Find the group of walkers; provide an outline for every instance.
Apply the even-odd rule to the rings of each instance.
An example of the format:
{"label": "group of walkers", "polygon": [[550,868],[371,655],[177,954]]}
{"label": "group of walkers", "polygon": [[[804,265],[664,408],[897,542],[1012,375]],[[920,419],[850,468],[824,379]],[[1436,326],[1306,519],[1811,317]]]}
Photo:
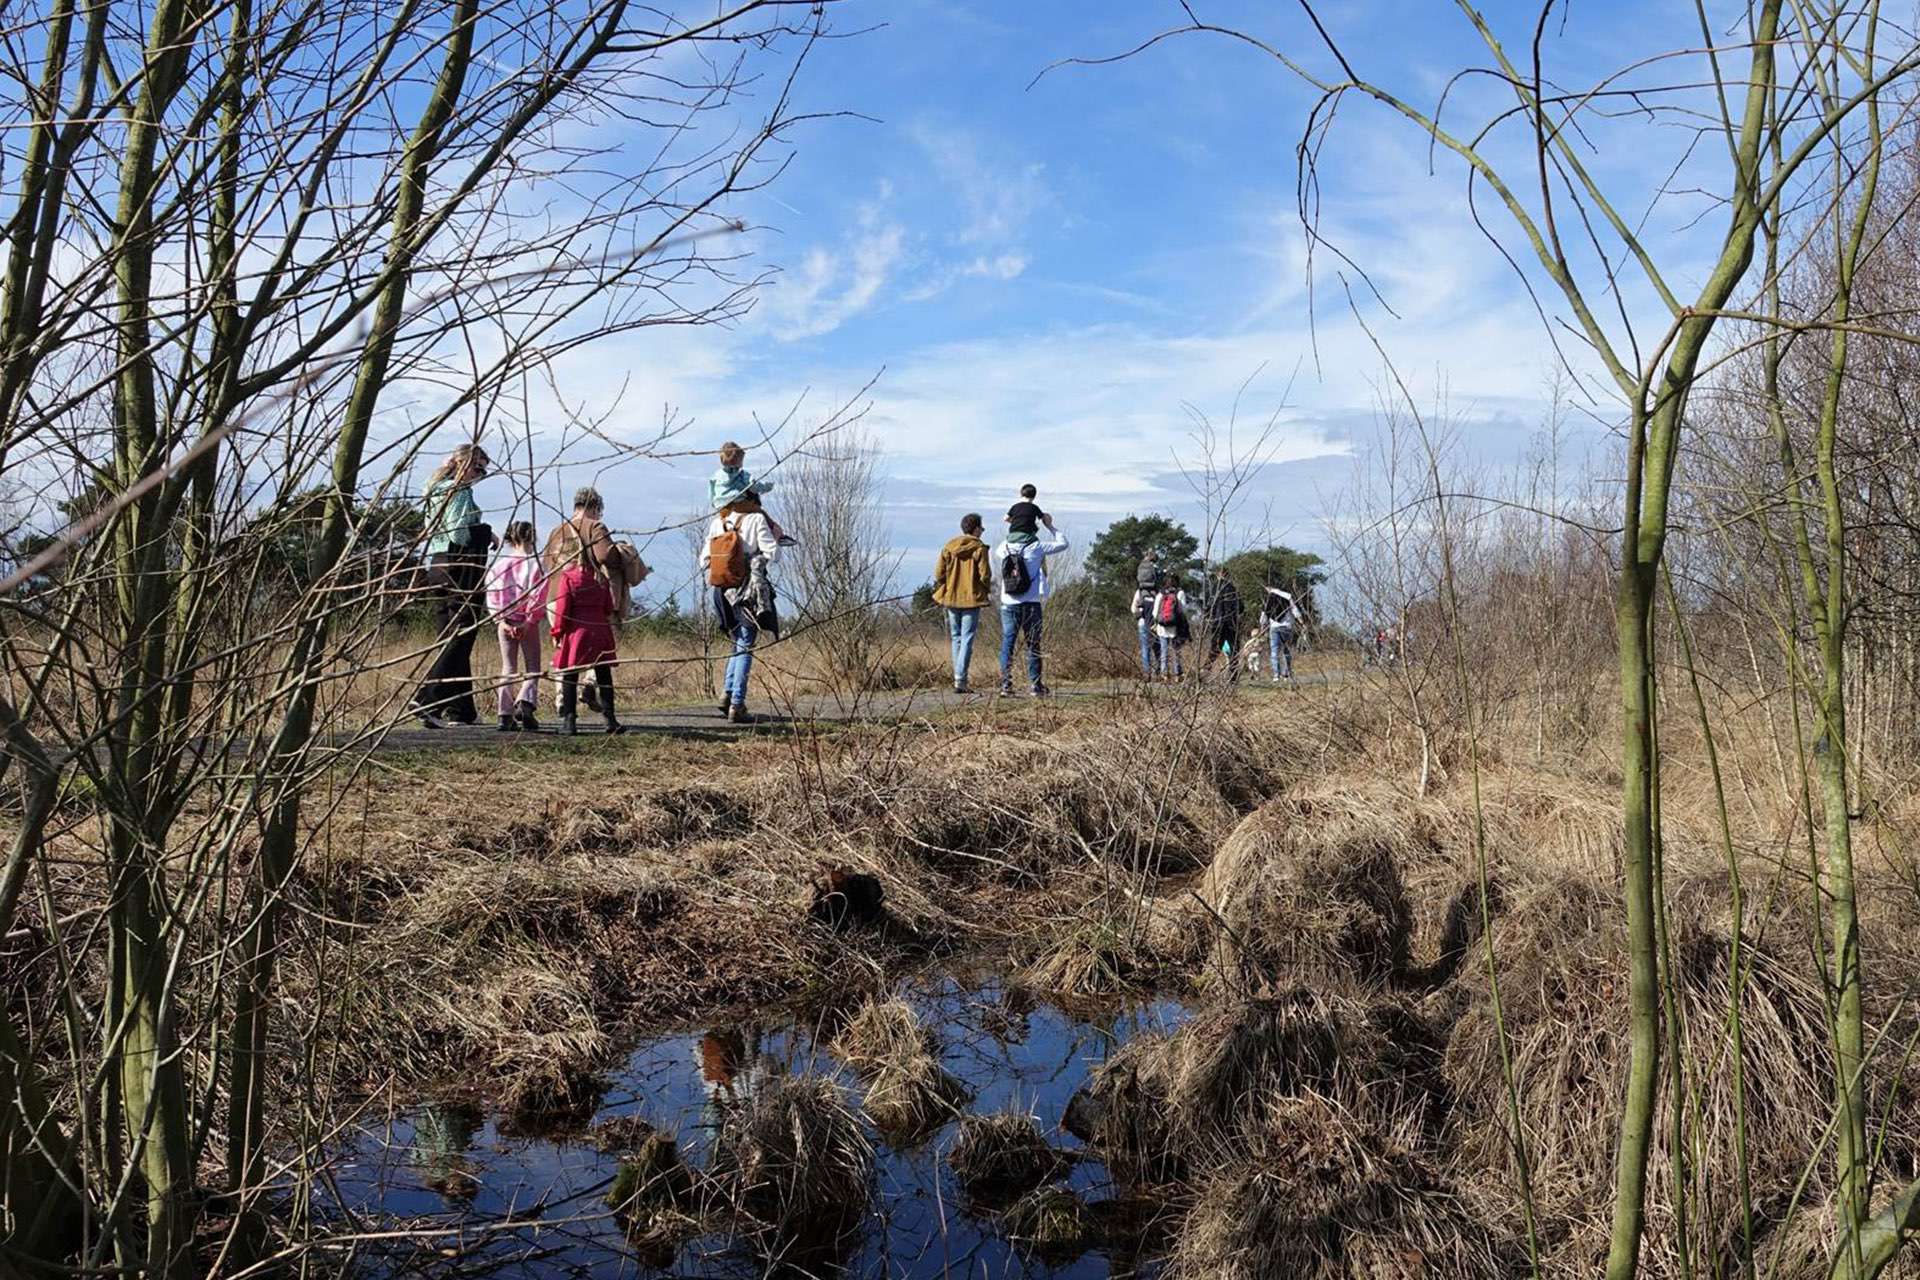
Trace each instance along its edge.
{"label": "group of walkers", "polygon": [[[933,576],[933,601],[945,610],[955,693],[968,693],[972,654],[982,610],[997,598],[1001,624],[1000,693],[1013,694],[1015,650],[1024,636],[1027,682],[1034,697],[1046,696],[1042,650],[1045,603],[1052,589],[1046,560],[1070,548],[1068,540],[1036,503],[1037,489],[1028,483],[1004,518],[1007,533],[991,552],[983,537],[984,521],[976,512],[962,517],[959,534],[942,547]],[[1138,629],[1142,679],[1175,680],[1185,675],[1184,654],[1195,632],[1194,606],[1178,570],[1164,570],[1157,552],[1149,549],[1139,563],[1130,608]],[[1237,682],[1243,660],[1244,603],[1223,565],[1204,578],[1198,617],[1206,670],[1224,655],[1230,679]],[[1267,650],[1272,681],[1292,680],[1292,661],[1300,613],[1294,594],[1278,585],[1268,585],[1244,653],[1248,670],[1257,673],[1261,648]]]}
{"label": "group of walkers", "polygon": [[[526,521],[511,522],[498,536],[483,520],[471,489],[489,473],[490,458],[478,444],[460,445],[434,473],[426,489],[428,582],[435,591],[439,637],[435,658],[410,707],[427,728],[478,722],[470,657],[479,630],[490,620],[497,631],[502,670],[497,689],[498,728],[503,732],[539,731],[538,707],[545,641],[553,641],[560,733],[577,734],[579,702],[601,715],[608,733],[624,732],[614,707],[615,623],[627,616],[631,590],[650,572],[631,543],[615,541],[604,521],[604,501],[590,485],[575,492],[572,513],[535,552],[536,530]],[[982,610],[997,603],[1001,627],[999,692],[1013,694],[1017,651],[1023,651],[1025,685],[1035,698],[1048,695],[1044,674],[1045,609],[1053,584],[1048,562],[1071,546],[1028,483],[1003,518],[1004,533],[989,550],[982,516],[969,513],[940,553],[934,576],[934,599],[946,612],[955,692],[970,692],[969,673]],[[780,624],[771,572],[783,549],[796,543],[764,508],[773,483],[750,475],[742,446],[728,441],[708,482],[710,518],[698,561],[720,630],[731,642],[718,711],[732,723],[752,723],[746,704],[755,648],[763,636],[778,638]],[[1268,585],[1253,633],[1243,646],[1244,604],[1224,566],[1203,577],[1197,609],[1177,569],[1164,570],[1151,550],[1140,563],[1131,608],[1138,627],[1142,678],[1172,680],[1185,675],[1185,653],[1197,631],[1204,648],[1203,670],[1225,656],[1230,679],[1238,680],[1243,660],[1256,673],[1263,635],[1273,680],[1289,679],[1299,606],[1290,592]]]}
{"label": "group of walkers", "polygon": [[[496,536],[473,496],[472,487],[487,476],[492,463],[482,446],[465,443],[434,472],[425,491],[427,582],[435,597],[438,636],[434,659],[410,706],[426,728],[478,723],[470,656],[480,629],[491,620],[499,639],[498,727],[501,732],[539,731],[538,698],[546,640],[552,640],[560,733],[576,735],[580,701],[599,713],[609,734],[624,732],[615,710],[616,623],[627,617],[632,589],[651,573],[631,543],[614,539],[604,520],[604,500],[591,485],[575,491],[571,516],[556,528],[536,555],[533,524],[516,520]],[[754,647],[763,633],[778,635],[779,624],[769,572],[781,549],[795,543],[764,510],[762,499],[774,486],[747,473],[744,448],[730,441],[722,449],[707,492],[713,513],[701,556],[715,616],[732,642],[720,712],[737,724],[752,721],[745,708]]]}
{"label": "group of walkers", "polygon": [[1202,671],[1210,670],[1224,656],[1230,682],[1238,680],[1243,663],[1251,674],[1258,675],[1261,650],[1267,650],[1272,683],[1290,680],[1300,610],[1293,594],[1277,584],[1266,584],[1256,620],[1242,642],[1245,606],[1239,590],[1224,564],[1201,577],[1197,607],[1179,571],[1164,569],[1157,552],[1149,548],[1139,563],[1130,609],[1138,631],[1140,664],[1144,680],[1178,680],[1186,675],[1184,653],[1195,637],[1196,611],[1202,650]]}

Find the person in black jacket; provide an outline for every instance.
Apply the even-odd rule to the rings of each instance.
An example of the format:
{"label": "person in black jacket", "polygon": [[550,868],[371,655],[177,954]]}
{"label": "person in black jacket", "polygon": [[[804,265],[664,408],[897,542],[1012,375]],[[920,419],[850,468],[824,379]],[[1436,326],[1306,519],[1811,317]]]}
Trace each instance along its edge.
{"label": "person in black jacket", "polygon": [[1241,598],[1225,567],[1221,565],[1213,571],[1205,593],[1206,656],[1203,665],[1209,670],[1222,652],[1226,654],[1230,682],[1237,682],[1240,670],[1239,642],[1243,613]]}

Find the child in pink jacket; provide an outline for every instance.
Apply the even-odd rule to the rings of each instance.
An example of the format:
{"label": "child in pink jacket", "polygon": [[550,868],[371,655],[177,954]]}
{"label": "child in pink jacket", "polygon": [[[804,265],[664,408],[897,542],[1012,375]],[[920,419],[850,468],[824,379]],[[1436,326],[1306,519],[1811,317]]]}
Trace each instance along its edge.
{"label": "child in pink jacket", "polygon": [[556,642],[555,666],[561,677],[560,733],[569,736],[575,734],[579,685],[582,669],[591,668],[598,688],[598,703],[608,734],[624,732],[614,712],[613,664],[617,659],[613,626],[616,600],[599,564],[575,560],[556,576],[551,610],[552,634]]}
{"label": "child in pink jacket", "polygon": [[502,662],[498,691],[499,731],[539,731],[535,711],[542,660],[541,626],[546,594],[546,576],[534,549],[534,529],[530,522],[511,522],[503,534],[501,550],[486,572],[486,588],[489,611],[496,621]]}

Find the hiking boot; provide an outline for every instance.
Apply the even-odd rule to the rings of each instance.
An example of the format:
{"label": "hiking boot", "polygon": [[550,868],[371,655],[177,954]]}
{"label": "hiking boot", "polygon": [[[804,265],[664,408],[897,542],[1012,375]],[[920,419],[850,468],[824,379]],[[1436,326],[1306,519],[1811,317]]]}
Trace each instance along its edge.
{"label": "hiking boot", "polygon": [[625,731],[625,726],[616,719],[614,711],[610,703],[603,708],[603,720],[606,734],[613,736],[622,735]]}
{"label": "hiking boot", "polygon": [[719,714],[724,718],[729,716],[733,705],[730,698],[721,701],[718,705]]}
{"label": "hiking boot", "polygon": [[1010,680],[1006,680],[1001,683],[998,692],[999,696],[1006,697],[1011,697],[1013,693],[1012,685]]}
{"label": "hiking boot", "polygon": [[727,713],[727,718],[730,723],[736,724],[749,725],[757,723],[758,718],[746,710],[743,703],[734,703],[729,706]]}
{"label": "hiking boot", "polygon": [[417,707],[414,712],[420,723],[421,727],[432,730],[440,730],[447,727],[447,722],[439,715],[433,711]]}
{"label": "hiking boot", "polygon": [[561,714],[559,721],[559,736],[577,736],[577,720],[575,714]]}
{"label": "hiking boot", "polygon": [[971,691],[968,685],[963,682],[956,682],[953,686],[953,692],[957,695],[967,696]]}
{"label": "hiking boot", "polygon": [[535,704],[530,701],[522,701],[517,704],[516,717],[523,732],[536,733],[540,732],[540,726],[535,713]]}
{"label": "hiking boot", "polygon": [[1034,698],[1044,698],[1050,696],[1051,692],[1050,688],[1043,683],[1035,683],[1032,687],[1031,693]]}
{"label": "hiking boot", "polygon": [[519,727],[515,718],[510,714],[501,714],[498,718],[497,732],[517,732]]}

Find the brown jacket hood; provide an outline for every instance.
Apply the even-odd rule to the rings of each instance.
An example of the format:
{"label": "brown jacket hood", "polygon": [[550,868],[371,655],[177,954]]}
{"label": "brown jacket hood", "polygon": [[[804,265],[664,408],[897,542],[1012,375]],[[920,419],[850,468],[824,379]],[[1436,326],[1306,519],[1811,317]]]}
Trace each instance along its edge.
{"label": "brown jacket hood", "polygon": [[934,601],[942,606],[954,608],[976,608],[986,606],[991,600],[993,583],[991,555],[986,543],[976,535],[962,534],[953,538],[942,548],[934,577]]}

